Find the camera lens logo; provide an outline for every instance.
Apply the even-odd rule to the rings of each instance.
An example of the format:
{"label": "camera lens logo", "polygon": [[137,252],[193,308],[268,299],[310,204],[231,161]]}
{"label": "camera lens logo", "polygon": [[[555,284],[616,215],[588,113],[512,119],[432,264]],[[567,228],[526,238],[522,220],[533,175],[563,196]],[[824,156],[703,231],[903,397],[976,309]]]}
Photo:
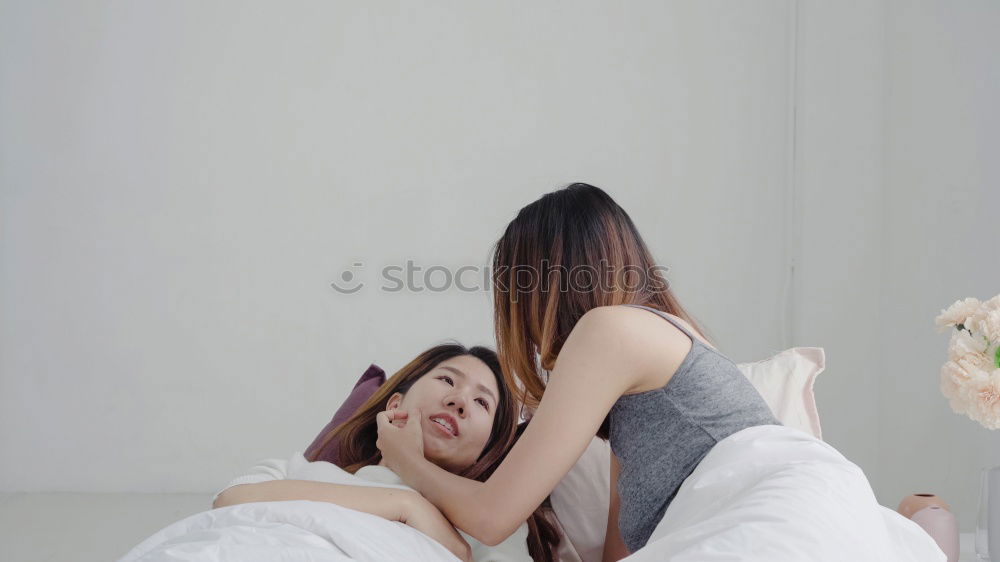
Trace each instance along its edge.
{"label": "camera lens logo", "polygon": [[[341,280],[340,282],[335,281],[331,283],[331,287],[338,292],[344,294],[351,294],[355,293],[364,287],[364,283],[359,281],[355,282],[355,273],[349,269],[342,272],[340,276]],[[355,268],[362,268],[364,263],[356,262],[350,267]]]}

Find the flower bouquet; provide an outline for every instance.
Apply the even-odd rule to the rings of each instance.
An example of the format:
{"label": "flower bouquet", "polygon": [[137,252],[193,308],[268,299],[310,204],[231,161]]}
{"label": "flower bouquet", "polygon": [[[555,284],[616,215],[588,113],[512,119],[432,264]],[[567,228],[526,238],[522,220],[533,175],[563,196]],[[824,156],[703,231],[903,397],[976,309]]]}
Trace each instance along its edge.
{"label": "flower bouquet", "polygon": [[948,349],[949,360],[942,366],[940,376],[940,389],[956,413],[964,414],[989,429],[1000,429],[1000,294],[984,302],[971,298],[957,301],[934,319],[940,331],[954,327]]}
{"label": "flower bouquet", "polygon": [[[941,330],[954,327],[948,349],[949,359],[941,368],[941,390],[956,413],[962,413],[989,429],[1000,429],[1000,294],[985,302],[972,298],[957,301],[937,317],[935,322]],[[980,560],[1000,560],[1000,466],[982,469],[980,504],[976,532],[976,552]]]}

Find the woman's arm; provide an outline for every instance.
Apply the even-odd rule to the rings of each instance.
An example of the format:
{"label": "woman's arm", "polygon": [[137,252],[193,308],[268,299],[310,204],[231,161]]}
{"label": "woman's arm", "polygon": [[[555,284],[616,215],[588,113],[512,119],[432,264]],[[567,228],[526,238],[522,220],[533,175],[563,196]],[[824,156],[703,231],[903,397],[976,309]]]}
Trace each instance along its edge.
{"label": "woman's arm", "polygon": [[275,501],[300,500],[323,501],[409,525],[440,543],[462,560],[471,560],[471,548],[435,506],[414,491],[398,489],[367,486],[355,486],[303,480],[274,480],[258,483],[234,485],[220,493],[213,504],[215,508],[245,503]]}
{"label": "woman's arm", "polygon": [[221,492],[213,504],[214,508],[254,502],[302,500],[323,501],[379,516],[390,520],[401,521],[408,512],[408,504],[414,501],[414,496],[420,497],[416,492],[401,489],[354,486],[315,481],[297,480],[273,480],[256,483],[235,485]]}
{"label": "woman's arm", "polygon": [[532,562],[527,543],[529,536],[529,528],[526,521],[509,537],[498,545],[492,546],[485,545],[474,540],[470,543],[473,559],[477,562]]}
{"label": "woman's arm", "polygon": [[577,323],[564,345],[549,379],[545,393],[530,424],[503,462],[486,482],[481,483],[454,475],[425,460],[419,450],[420,433],[410,422],[403,429],[392,426],[384,413],[379,414],[379,447],[387,464],[407,483],[436,505],[452,523],[476,539],[488,545],[497,545],[525,521],[581,456],[616,400],[649,373],[648,349],[662,343],[651,339],[647,322],[637,322],[626,307],[600,307],[587,312]]}
{"label": "woman's arm", "polygon": [[617,484],[619,472],[619,464],[613,452],[610,456],[610,496],[607,527],[603,553],[602,562],[616,562],[628,556],[629,552],[621,536],[618,519],[619,507],[620,502],[617,489]]}

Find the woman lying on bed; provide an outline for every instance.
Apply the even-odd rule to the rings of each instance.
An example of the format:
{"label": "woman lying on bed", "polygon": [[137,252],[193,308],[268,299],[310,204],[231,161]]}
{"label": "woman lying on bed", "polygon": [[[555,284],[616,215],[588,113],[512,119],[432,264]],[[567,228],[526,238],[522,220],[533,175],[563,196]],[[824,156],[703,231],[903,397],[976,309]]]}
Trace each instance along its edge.
{"label": "woman lying on bed", "polygon": [[[288,460],[268,460],[253,468],[250,473],[236,479],[215,497],[214,508],[252,502],[307,500],[328,502],[409,525],[441,543],[459,558],[479,560],[552,560],[558,538],[539,510],[506,541],[491,548],[457,531],[433,504],[407,486],[381,462],[381,454],[376,446],[378,412],[419,409],[424,413],[423,436],[425,458],[454,474],[483,481],[495,470],[515,440],[517,408],[502,375],[495,351],[482,347],[466,348],[458,344],[442,344],[423,352],[385,382],[346,422],[332,429],[306,459],[300,452]],[[319,460],[332,448],[337,449],[338,467]]]}

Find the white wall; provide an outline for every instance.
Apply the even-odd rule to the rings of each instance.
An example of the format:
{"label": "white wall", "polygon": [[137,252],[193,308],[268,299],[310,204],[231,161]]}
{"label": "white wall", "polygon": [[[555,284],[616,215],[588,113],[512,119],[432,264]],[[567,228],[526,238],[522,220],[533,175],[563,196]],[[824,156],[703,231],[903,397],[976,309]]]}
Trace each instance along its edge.
{"label": "white wall", "polygon": [[985,299],[1000,293],[1000,121],[1000,64],[996,61],[1000,46],[1000,4],[986,1],[922,4],[890,1],[886,30],[886,77],[884,213],[880,340],[883,350],[883,367],[879,379],[881,405],[878,423],[880,443],[878,489],[885,501],[894,501],[919,489],[930,489],[957,506],[961,526],[974,529],[979,489],[979,468],[1000,464],[1000,432],[990,432],[967,418],[953,413],[938,390],[938,372],[945,359],[949,334],[936,333],[932,318],[955,300],[969,296]]}
{"label": "white wall", "polygon": [[360,276],[377,285],[377,269],[410,258],[422,265],[486,264],[489,247],[519,208],[546,192],[578,179],[606,187],[630,212],[656,254],[672,271],[676,290],[735,359],[755,359],[780,348],[785,178],[788,149],[787,2],[733,8],[727,3],[548,3],[527,9],[484,3],[415,8],[411,3],[265,4],[237,8],[231,3],[33,3],[5,4],[0,15],[0,176],[3,234],[0,249],[0,452],[0,491],[212,491],[257,458],[287,454],[308,444],[363,369],[373,360],[393,371],[422,349],[451,336],[471,344],[492,342],[488,294],[388,294],[366,289],[352,296],[338,295],[327,285],[356,260],[366,262]]}
{"label": "white wall", "polygon": [[[950,412],[936,384],[948,337],[933,330],[933,315],[957,298],[1000,293],[996,248],[998,96],[996,9],[989,3],[806,2],[538,3],[517,10],[501,5],[414,6],[409,3],[270,4],[58,2],[0,3],[0,484],[0,491],[212,491],[253,460],[304,448],[369,362],[394,370],[423,348],[452,336],[470,344],[492,342],[487,293],[380,293],[377,270],[410,258],[423,265],[485,265],[489,247],[520,206],[572,180],[603,186],[630,212],[684,301],[735,361],[755,360],[792,344],[825,346],[829,365],[816,387],[827,439],[868,472],[881,502],[892,507],[906,493],[931,490],[954,503],[966,530],[973,526],[977,466],[1000,463],[997,436]],[[366,288],[353,296],[338,295],[328,284],[358,260]]]}
{"label": "white wall", "polygon": [[[796,88],[794,180],[796,264],[793,288],[793,345],[819,345],[826,349],[827,369],[816,382],[816,398],[826,439],[873,477],[878,469],[878,436],[873,427],[879,413],[878,376],[881,354],[877,333],[881,262],[883,70],[883,7],[873,2],[830,3],[804,2],[797,9]],[[883,503],[892,504],[892,499],[880,498]]]}
{"label": "white wall", "polygon": [[801,3],[798,10],[795,148],[795,191],[800,232],[793,297],[795,344],[825,346],[829,366],[816,385],[826,439],[865,469],[881,503],[894,508],[907,493],[935,492],[951,503],[965,531],[975,527],[980,468],[1000,464],[1000,435],[952,413],[938,387],[938,370],[947,357],[948,334],[937,333],[932,321],[942,308],[967,295],[986,299],[1000,292],[1000,262],[996,250],[1000,235],[1000,109],[1000,70],[994,58],[999,49],[1000,6],[992,2],[919,3],[895,2]]}

